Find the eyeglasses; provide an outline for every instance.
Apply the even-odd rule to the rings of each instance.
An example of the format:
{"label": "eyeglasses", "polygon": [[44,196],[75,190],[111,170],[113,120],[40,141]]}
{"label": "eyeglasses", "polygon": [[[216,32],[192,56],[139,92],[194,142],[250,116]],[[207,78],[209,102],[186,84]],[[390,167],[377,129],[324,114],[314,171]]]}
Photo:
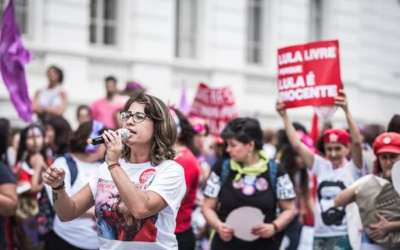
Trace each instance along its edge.
{"label": "eyeglasses", "polygon": [[147,116],[146,114],[139,112],[137,112],[133,114],[131,112],[125,111],[121,111],[120,114],[120,120],[124,122],[127,122],[131,116],[132,118],[133,116],[133,121],[136,123],[140,123],[144,121]]}

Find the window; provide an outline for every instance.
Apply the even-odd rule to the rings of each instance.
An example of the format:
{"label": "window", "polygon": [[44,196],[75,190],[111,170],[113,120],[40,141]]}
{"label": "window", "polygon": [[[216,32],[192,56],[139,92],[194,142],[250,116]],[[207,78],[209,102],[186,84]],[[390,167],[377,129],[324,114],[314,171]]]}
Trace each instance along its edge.
{"label": "window", "polygon": [[91,22],[90,23],[90,42],[96,44],[111,45],[115,45],[116,43],[117,19],[116,21],[117,7],[117,0],[91,0],[90,11]]}
{"label": "window", "polygon": [[323,36],[323,13],[324,9],[323,0],[313,0],[311,1],[311,5],[310,34],[310,39],[311,41],[315,41],[322,40]]}
{"label": "window", "polygon": [[[21,34],[27,34],[28,32],[28,0],[14,0],[15,10],[17,17],[19,28]],[[8,5],[9,1],[5,0],[0,0],[0,23],[3,18],[3,14],[7,5]]]}
{"label": "window", "polygon": [[263,41],[262,36],[263,8],[262,3],[264,2],[261,0],[248,0],[248,4],[247,35],[247,62],[253,64],[262,64],[262,43]]}
{"label": "window", "polygon": [[197,36],[196,38],[197,30],[197,17],[196,13],[197,7],[197,0],[176,0],[176,34],[175,53],[176,57],[183,58],[196,58],[196,54],[197,42],[196,44]]}

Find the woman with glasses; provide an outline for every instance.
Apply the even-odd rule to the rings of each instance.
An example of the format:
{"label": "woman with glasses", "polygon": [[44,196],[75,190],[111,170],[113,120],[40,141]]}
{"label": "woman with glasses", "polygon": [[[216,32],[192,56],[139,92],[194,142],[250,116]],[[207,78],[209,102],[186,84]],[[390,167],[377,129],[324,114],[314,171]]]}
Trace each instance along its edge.
{"label": "woman with glasses", "polygon": [[61,221],[70,221],[80,216],[94,205],[97,224],[97,233],[100,244],[100,249],[179,249],[174,233],[176,225],[175,221],[179,207],[186,191],[183,167],[173,161],[175,154],[173,147],[177,136],[176,126],[167,106],[158,98],[145,94],[140,94],[129,99],[120,115],[124,128],[130,130],[130,135],[124,142],[119,131],[106,131],[101,135],[104,139],[106,148],[106,162],[99,167],[90,179],[89,183],[70,199],[64,188],[65,171],[54,166],[49,168],[44,177],[44,182],[52,187],[54,208]]}
{"label": "woman with glasses", "polygon": [[[292,183],[283,168],[270,159],[268,159],[262,149],[263,144],[262,131],[258,121],[250,118],[238,118],[229,122],[222,132],[221,136],[227,143],[227,149],[230,159],[216,164],[213,168],[204,190],[203,212],[208,224],[215,230],[211,245],[211,250],[259,250],[264,249],[279,250],[283,236],[282,232],[293,218],[295,208],[294,204],[295,192]],[[226,220],[232,212],[238,211],[244,207],[251,207],[258,210],[264,217],[260,223],[249,228],[246,234],[253,237],[244,238],[239,234],[245,229],[241,228],[232,228],[226,224]],[[241,225],[247,225],[249,214],[242,218]],[[278,216],[276,212],[278,206],[281,211]]]}

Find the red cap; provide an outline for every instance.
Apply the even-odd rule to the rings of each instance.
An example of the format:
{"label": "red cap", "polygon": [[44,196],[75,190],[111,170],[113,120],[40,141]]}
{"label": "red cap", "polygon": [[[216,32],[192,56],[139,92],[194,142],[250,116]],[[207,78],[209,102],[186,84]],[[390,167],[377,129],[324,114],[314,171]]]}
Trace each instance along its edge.
{"label": "red cap", "polygon": [[400,134],[392,132],[386,132],[388,133],[383,133],[376,138],[373,144],[373,150],[376,155],[382,153],[391,153],[400,154]]}
{"label": "red cap", "polygon": [[340,129],[329,129],[324,132],[324,143],[338,143],[346,145],[350,143],[350,137],[349,133],[344,130]]}

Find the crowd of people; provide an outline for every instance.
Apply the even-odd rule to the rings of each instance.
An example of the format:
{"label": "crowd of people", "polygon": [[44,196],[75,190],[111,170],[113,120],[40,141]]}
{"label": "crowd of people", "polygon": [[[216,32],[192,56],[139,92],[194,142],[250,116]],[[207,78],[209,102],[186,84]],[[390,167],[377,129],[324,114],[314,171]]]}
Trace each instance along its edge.
{"label": "crowd of people", "polygon": [[[146,90],[141,84],[132,81],[127,83],[124,90],[119,91],[116,78],[110,76],[105,79],[106,96],[88,105],[80,105],[75,115],[79,125],[75,130],[63,116],[68,104],[68,94],[62,89],[63,71],[54,65],[47,70],[48,87],[36,92],[31,105],[39,120],[21,129],[14,128],[5,117],[0,119],[0,249],[164,249],[197,250],[249,249],[290,250],[300,249],[301,232],[304,226],[314,227],[313,250],[400,249],[400,217],[396,205],[400,203],[400,197],[393,187],[391,175],[393,165],[400,159],[400,115],[394,115],[386,130],[378,126],[359,126],[353,118],[348,105],[348,98],[342,90],[334,103],[345,113],[347,128],[333,128],[332,124],[325,123],[318,140],[312,140],[304,125],[291,121],[283,103],[277,100],[276,113],[282,118],[283,128],[277,131],[270,129],[262,130],[258,119],[239,117],[229,122],[219,136],[210,136],[206,120],[185,114],[179,108],[167,105],[156,97],[146,94]],[[231,227],[227,220],[230,215],[244,207],[255,209],[263,214],[264,220],[248,229],[251,240],[244,239],[238,229]],[[87,138],[103,137],[104,144],[97,145],[87,144]],[[130,135],[125,138],[119,128],[127,129]],[[241,220],[246,224],[245,216]]]}

